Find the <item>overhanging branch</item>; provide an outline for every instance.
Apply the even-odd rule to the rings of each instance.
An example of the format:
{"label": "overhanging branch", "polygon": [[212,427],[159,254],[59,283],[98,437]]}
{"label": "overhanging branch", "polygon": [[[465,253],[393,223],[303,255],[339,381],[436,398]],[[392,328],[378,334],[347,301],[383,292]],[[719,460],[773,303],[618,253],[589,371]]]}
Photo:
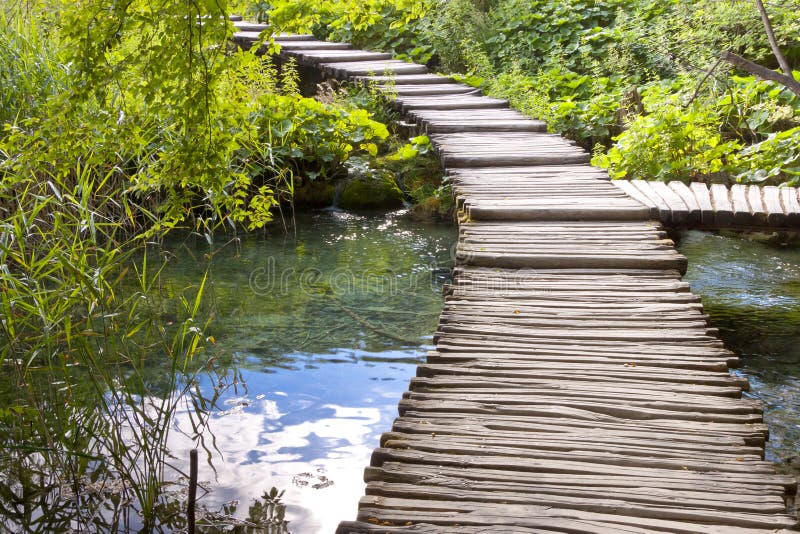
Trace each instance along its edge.
{"label": "overhanging branch", "polygon": [[791,74],[791,70],[789,76],[780,73],[750,61],[728,50],[723,52],[720,57],[731,64],[756,76],[763,79],[773,81],[785,86],[800,98],[800,83]]}

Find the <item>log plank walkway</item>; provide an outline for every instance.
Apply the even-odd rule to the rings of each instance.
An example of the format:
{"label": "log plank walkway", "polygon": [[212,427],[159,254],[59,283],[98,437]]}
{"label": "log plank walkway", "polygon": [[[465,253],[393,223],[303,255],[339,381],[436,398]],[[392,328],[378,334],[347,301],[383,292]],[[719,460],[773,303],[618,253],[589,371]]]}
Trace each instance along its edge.
{"label": "log plank walkway", "polygon": [[[544,133],[545,125],[509,109],[506,101],[484,97],[472,88],[429,73],[425,67],[303,36],[278,36],[284,54],[335,78],[384,83],[402,114],[428,132],[448,172],[461,212],[456,274],[447,292],[434,347],[399,404],[400,417],[382,438],[365,473],[367,487],[355,521],[341,522],[338,533],[523,533],[528,532],[613,533],[733,533],[786,531],[797,525],[783,499],[796,490],[796,480],[776,474],[773,465],[762,458],[767,434],[759,401],[741,398],[748,381],[729,372],[738,358],[723,346],[697,298],[681,280],[687,260],[677,252],[658,221],[678,223],[718,221],[744,221],[739,208],[756,205],[753,190],[731,190],[724,205],[721,191],[686,190],[673,184],[651,191],[639,182],[611,183],[606,174],[588,165],[589,155],[565,139]],[[777,221],[776,197],[783,207],[782,225],[790,219],[791,198],[783,190],[761,195],[761,210],[751,216],[761,223]],[[235,38],[246,47],[263,27],[239,22],[242,30]],[[672,207],[677,197],[687,209]]]}

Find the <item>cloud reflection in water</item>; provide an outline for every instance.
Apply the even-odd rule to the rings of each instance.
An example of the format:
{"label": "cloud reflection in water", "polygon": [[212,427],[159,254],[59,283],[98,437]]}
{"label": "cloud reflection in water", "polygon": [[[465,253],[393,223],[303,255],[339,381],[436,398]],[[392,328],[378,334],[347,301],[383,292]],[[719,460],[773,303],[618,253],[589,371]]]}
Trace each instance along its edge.
{"label": "cloud reflection in water", "polygon": [[[420,355],[415,351],[394,351],[385,353],[359,354],[358,361],[323,365],[316,369],[288,370],[266,373],[254,371],[242,371],[248,393],[227,396],[225,407],[212,417],[211,428],[222,456],[216,455],[212,460],[217,472],[217,481],[211,468],[201,462],[199,479],[212,481],[213,492],[203,498],[203,504],[212,510],[233,499],[256,498],[273,486],[287,490],[282,501],[286,504],[290,530],[297,533],[333,532],[340,521],[355,518],[358,500],[364,491],[363,470],[369,463],[371,452],[378,445],[380,434],[390,428],[397,411],[397,403],[415,370],[414,359]],[[173,451],[181,458],[186,458],[192,445],[178,433],[174,433]],[[179,427],[188,428],[188,416],[184,412],[176,417]],[[238,511],[244,515],[250,502],[242,500]]]}

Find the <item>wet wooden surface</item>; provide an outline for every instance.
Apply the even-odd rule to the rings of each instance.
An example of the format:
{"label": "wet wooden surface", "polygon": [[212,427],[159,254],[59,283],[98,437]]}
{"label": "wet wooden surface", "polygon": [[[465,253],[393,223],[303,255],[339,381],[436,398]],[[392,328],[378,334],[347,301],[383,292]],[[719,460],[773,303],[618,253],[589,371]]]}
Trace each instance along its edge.
{"label": "wet wooden surface", "polygon": [[509,109],[507,103],[428,72],[421,66],[321,43],[316,50],[309,39],[283,53],[334,78],[380,83],[406,118],[428,133],[448,173],[460,212],[460,235],[453,283],[448,287],[434,348],[399,404],[399,417],[383,436],[365,472],[366,488],[355,520],[341,523],[338,533],[464,532],[709,533],[779,532],[797,524],[788,513],[783,498],[796,490],[794,479],[776,474],[773,465],[762,458],[767,434],[759,401],[741,398],[748,381],[729,372],[739,359],[722,345],[697,298],[680,278],[687,265],[658,222],[683,225],[784,224],[796,218],[797,191],[741,187],[731,190],[695,185],[610,181],[605,173],[588,165],[589,154],[565,139],[545,133],[545,125]]}

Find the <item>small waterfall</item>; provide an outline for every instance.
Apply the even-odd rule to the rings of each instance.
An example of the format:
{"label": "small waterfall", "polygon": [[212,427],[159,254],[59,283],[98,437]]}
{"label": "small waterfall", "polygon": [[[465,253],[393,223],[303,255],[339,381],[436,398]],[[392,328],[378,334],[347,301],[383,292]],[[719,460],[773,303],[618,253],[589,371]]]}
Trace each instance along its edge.
{"label": "small waterfall", "polygon": [[339,203],[341,196],[346,188],[349,181],[347,177],[334,182],[334,196],[332,202],[332,204],[329,209],[334,210],[339,210]]}

